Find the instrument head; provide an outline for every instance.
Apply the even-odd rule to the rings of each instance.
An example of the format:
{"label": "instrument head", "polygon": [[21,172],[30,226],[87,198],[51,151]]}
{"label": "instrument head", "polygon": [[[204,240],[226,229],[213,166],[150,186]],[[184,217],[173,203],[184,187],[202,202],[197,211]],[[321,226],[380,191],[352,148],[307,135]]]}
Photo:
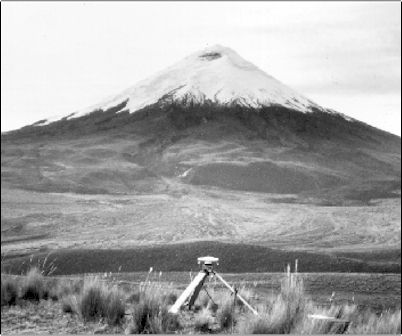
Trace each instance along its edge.
{"label": "instrument head", "polygon": [[198,264],[201,265],[201,268],[208,271],[208,272],[212,271],[214,264],[219,265],[219,258],[214,257],[210,256],[205,256],[207,257],[200,257],[196,260],[198,260]]}

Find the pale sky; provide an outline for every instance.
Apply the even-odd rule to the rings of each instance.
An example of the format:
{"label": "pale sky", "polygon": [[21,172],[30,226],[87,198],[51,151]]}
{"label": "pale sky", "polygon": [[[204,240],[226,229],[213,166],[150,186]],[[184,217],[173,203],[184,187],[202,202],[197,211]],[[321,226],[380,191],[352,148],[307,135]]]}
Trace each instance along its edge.
{"label": "pale sky", "polygon": [[2,2],[1,8],[1,130],[5,131],[17,128],[54,115],[64,115],[97,103],[124,90],[139,81],[197,51],[211,45],[220,44],[231,48],[266,72],[322,106],[331,108],[394,134],[401,135],[401,11],[399,2],[325,2],[244,2],[38,2]]}

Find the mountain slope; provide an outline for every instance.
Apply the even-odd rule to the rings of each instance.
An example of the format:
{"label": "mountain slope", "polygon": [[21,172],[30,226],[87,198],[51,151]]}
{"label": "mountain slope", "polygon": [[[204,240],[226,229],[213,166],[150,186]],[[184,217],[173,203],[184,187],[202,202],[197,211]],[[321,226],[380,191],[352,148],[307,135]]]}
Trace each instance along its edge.
{"label": "mountain slope", "polygon": [[[165,188],[163,178],[173,178],[183,182],[199,185],[209,185],[238,190],[294,194],[302,192],[325,192],[329,188],[362,188],[367,192],[380,190],[380,194],[390,194],[400,186],[400,138],[355,121],[347,121],[342,116],[317,111],[305,113],[278,106],[263,107],[257,110],[243,106],[228,107],[215,104],[185,106],[175,103],[162,106],[155,104],[134,113],[115,112],[120,106],[104,111],[98,111],[72,120],[62,120],[42,127],[31,127],[3,136],[2,169],[3,182],[19,187],[45,191],[102,192],[112,193],[160,190]],[[28,150],[16,156],[24,147],[28,143]],[[70,153],[65,153],[63,148],[68,148]]]}
{"label": "mountain slope", "polygon": [[7,252],[26,251],[62,247],[130,247],[140,245],[209,240],[256,244],[284,249],[318,250],[323,251],[398,248],[400,240],[401,141],[398,137],[322,107],[290,89],[243,59],[230,49],[217,46],[194,54],[166,70],[106,101],[70,115],[42,121],[15,131],[2,134],[1,162],[2,214],[2,238]]}

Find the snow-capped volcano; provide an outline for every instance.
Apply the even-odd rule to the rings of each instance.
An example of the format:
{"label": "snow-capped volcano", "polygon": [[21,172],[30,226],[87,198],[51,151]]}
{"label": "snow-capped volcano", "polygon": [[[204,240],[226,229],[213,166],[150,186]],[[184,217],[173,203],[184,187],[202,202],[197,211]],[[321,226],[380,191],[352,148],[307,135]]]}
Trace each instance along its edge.
{"label": "snow-capped volcano", "polygon": [[[157,192],[171,188],[167,180],[194,185],[212,186],[226,189],[285,194],[319,195],[317,199],[341,199],[363,187],[362,195],[352,197],[365,197],[367,190],[374,195],[387,195],[400,187],[400,138],[377,129],[329,109],[323,108],[271,77],[229,48],[214,46],[190,55],[177,63],[104,102],[66,116],[45,120],[2,135],[2,144],[7,144],[8,149],[2,150],[2,180],[15,187],[56,192],[106,193]],[[334,195],[327,197],[329,189]]]}
{"label": "snow-capped volcano", "polygon": [[[314,108],[320,108],[320,106],[286,86],[237,54],[234,50],[219,45],[215,45],[195,53],[151,77],[140,82],[114,97],[85,109],[71,114],[66,119],[81,117],[95,110],[105,110],[126,101],[124,109],[132,113],[152,104],[175,101],[186,104],[192,103],[201,104],[209,102],[227,106],[238,105],[254,108],[259,108],[265,106],[279,105],[302,112],[310,112]],[[37,126],[48,124],[62,118],[55,117],[36,124]]]}

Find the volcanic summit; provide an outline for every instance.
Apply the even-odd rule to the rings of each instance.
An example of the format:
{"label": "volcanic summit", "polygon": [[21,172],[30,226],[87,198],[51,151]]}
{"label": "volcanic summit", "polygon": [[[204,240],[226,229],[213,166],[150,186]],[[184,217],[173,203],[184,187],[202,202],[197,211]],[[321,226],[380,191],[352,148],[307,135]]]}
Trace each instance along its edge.
{"label": "volcanic summit", "polygon": [[[341,202],[346,198],[366,201],[372,197],[392,195],[400,186],[400,138],[348,117],[331,109],[324,108],[283,84],[240,56],[232,49],[216,45],[197,52],[108,100],[68,115],[39,121],[32,125],[1,135],[7,149],[19,143],[40,144],[41,160],[35,163],[35,173],[19,175],[21,171],[33,167],[23,164],[28,157],[22,154],[17,161],[4,160],[2,180],[15,186],[37,190],[68,191],[88,193],[125,193],[161,190],[167,187],[167,178],[184,184],[212,186],[230,190],[254,191],[274,194],[313,195],[332,202]],[[82,144],[77,151],[71,149],[62,155],[66,163],[60,163],[56,149],[51,156],[46,155],[46,148],[69,141],[80,139]],[[11,153],[5,149],[5,158]]]}

